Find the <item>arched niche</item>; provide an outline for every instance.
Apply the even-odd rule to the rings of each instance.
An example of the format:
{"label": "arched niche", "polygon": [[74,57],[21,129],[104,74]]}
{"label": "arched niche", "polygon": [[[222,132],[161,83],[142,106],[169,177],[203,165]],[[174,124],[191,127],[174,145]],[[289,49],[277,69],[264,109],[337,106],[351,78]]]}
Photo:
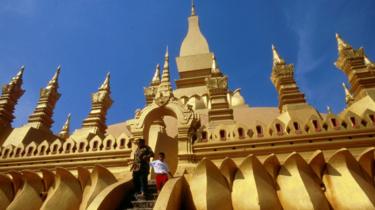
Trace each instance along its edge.
{"label": "arched niche", "polygon": [[[140,138],[144,138],[149,145],[158,152],[161,150],[166,151],[167,159],[183,160],[190,159],[186,157],[192,154],[192,135],[194,135],[195,129],[199,127],[199,120],[192,110],[177,101],[173,101],[161,106],[154,104],[149,105],[142,110],[140,116],[136,119],[134,119],[131,125],[131,131],[135,139]],[[175,118],[173,125],[165,125],[168,126],[174,126],[175,132],[173,136],[163,134],[163,132],[155,132],[159,129],[161,131],[165,123],[165,118]],[[177,165],[177,161],[173,164]],[[150,134],[155,135],[150,137]]]}

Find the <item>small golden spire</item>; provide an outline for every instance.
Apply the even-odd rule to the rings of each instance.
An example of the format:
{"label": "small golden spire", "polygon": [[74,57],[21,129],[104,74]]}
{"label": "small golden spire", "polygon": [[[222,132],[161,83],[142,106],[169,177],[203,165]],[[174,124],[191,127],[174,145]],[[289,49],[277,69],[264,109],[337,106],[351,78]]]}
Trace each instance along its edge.
{"label": "small golden spire", "polygon": [[277,64],[285,64],[285,61],[282,59],[277,51],[276,47],[272,44],[273,60],[273,65],[275,66]]}
{"label": "small golden spire", "polygon": [[352,48],[349,44],[344,41],[338,33],[336,33],[336,38],[338,46],[338,49],[339,51],[347,48]]}
{"label": "small golden spire", "polygon": [[106,75],[106,77],[104,81],[100,87],[99,90],[109,90],[110,88],[110,73],[109,71]]}
{"label": "small golden spire", "polygon": [[213,75],[217,75],[221,73],[219,67],[218,69],[216,59],[214,53],[212,56],[212,63],[211,72]]}
{"label": "small golden spire", "polygon": [[58,78],[61,70],[61,66],[59,65],[57,68],[55,73],[51,80],[49,82],[46,88],[47,89],[49,89],[56,88],[58,84]]}
{"label": "small golden spire", "polygon": [[166,48],[165,59],[163,67],[164,69],[169,68],[169,54],[168,45]]}
{"label": "small golden spire", "polygon": [[327,108],[327,112],[328,114],[332,114],[332,110],[330,106],[325,107]]}
{"label": "small golden spire", "polygon": [[71,114],[69,113],[67,117],[67,119],[58,135],[59,137],[63,139],[67,139],[69,136],[70,128]]}
{"label": "small golden spire", "polygon": [[25,68],[25,67],[23,64],[20,68],[20,69],[16,76],[16,79],[22,78]]}
{"label": "small golden spire", "polygon": [[191,3],[191,16],[195,16],[196,14],[194,0],[192,0]]}
{"label": "small golden spire", "polygon": [[352,103],[354,101],[354,97],[353,96],[350,92],[345,83],[343,81],[342,85],[344,89],[345,93],[345,100],[348,105]]}
{"label": "small golden spire", "polygon": [[152,85],[156,85],[160,84],[160,65],[158,64],[157,63],[154,75],[151,82]]}
{"label": "small golden spire", "polygon": [[21,80],[19,79],[22,79],[25,67],[23,64],[20,68],[19,72],[16,74],[17,75],[13,77],[9,83],[9,85],[15,84]]}

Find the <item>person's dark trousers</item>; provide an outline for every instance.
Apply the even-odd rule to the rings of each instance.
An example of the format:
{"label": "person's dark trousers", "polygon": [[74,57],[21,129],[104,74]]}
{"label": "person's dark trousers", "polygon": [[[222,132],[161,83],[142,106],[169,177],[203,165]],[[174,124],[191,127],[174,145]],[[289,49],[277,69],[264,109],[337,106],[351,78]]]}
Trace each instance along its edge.
{"label": "person's dark trousers", "polygon": [[136,193],[141,193],[139,192],[147,193],[148,181],[148,172],[146,172],[141,170],[139,171],[133,172],[133,182],[134,188]]}
{"label": "person's dark trousers", "polygon": [[146,172],[141,172],[140,177],[140,185],[141,193],[142,191],[145,195],[148,191],[147,192],[148,186],[148,173]]}
{"label": "person's dark trousers", "polygon": [[140,178],[139,171],[133,171],[132,178],[133,176],[133,183],[135,191],[135,193],[139,193],[141,192],[140,185],[141,187]]}

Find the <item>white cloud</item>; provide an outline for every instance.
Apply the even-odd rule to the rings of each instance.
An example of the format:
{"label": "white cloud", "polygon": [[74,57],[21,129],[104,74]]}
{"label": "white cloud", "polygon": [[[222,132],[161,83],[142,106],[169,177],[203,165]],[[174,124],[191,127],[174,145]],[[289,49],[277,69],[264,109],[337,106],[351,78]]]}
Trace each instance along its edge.
{"label": "white cloud", "polygon": [[28,16],[33,15],[36,11],[36,7],[37,1],[35,0],[5,0],[0,4],[2,4],[0,8],[0,13],[12,13],[17,15]]}

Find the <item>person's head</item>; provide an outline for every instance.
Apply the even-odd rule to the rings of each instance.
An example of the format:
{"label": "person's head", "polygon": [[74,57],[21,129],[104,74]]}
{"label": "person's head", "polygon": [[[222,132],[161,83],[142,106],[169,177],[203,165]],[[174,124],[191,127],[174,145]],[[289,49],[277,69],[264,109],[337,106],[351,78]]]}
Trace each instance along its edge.
{"label": "person's head", "polygon": [[158,154],[158,159],[162,161],[165,159],[165,153],[161,152]]}
{"label": "person's head", "polygon": [[141,138],[136,141],[136,145],[139,147],[143,147],[145,144],[145,140]]}

